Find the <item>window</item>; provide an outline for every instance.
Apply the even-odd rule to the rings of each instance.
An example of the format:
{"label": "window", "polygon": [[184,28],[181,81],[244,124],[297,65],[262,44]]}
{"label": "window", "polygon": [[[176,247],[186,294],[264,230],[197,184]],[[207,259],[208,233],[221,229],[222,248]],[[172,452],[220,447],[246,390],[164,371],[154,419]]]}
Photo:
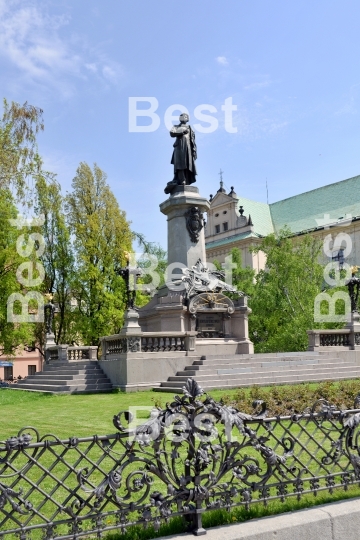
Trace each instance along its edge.
{"label": "window", "polygon": [[215,217],[218,217],[219,215],[219,213],[215,213]]}
{"label": "window", "polygon": [[5,366],[4,369],[4,380],[12,380],[13,376],[13,366]]}
{"label": "window", "polygon": [[225,210],[224,209],[223,214],[227,214],[227,210]]}
{"label": "window", "polygon": [[338,262],[339,264],[339,268],[341,269],[343,268],[344,260],[344,248],[340,248],[337,252],[333,252],[332,259],[332,261]]}
{"label": "window", "polygon": [[28,373],[29,377],[31,375],[35,375],[36,371],[36,365],[28,365]]}
{"label": "window", "polygon": [[218,233],[220,233],[220,225],[215,225],[215,231],[216,235]]}
{"label": "window", "polygon": [[224,222],[226,223],[223,223],[223,231],[228,231],[228,222]]}

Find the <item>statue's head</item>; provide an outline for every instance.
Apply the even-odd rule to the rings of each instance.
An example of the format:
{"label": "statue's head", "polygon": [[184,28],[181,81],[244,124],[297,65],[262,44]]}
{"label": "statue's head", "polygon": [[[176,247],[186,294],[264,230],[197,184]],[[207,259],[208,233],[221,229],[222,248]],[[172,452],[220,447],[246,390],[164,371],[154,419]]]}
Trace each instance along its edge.
{"label": "statue's head", "polygon": [[185,123],[189,121],[189,115],[186,113],[182,113],[179,118],[179,119],[181,123]]}

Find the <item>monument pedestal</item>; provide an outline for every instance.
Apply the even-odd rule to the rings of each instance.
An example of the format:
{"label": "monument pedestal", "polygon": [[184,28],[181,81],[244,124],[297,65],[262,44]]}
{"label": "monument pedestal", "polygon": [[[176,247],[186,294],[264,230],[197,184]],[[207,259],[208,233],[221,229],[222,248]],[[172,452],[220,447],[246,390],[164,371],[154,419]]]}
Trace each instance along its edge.
{"label": "monument pedestal", "polygon": [[160,204],[160,211],[167,216],[168,260],[168,285],[163,286],[146,306],[139,309],[139,323],[144,332],[182,331],[191,331],[190,317],[186,305],[184,305],[185,291],[184,285],[178,286],[172,285],[170,281],[182,278],[182,268],[191,268],[199,259],[206,261],[204,230],[202,217],[202,212],[206,212],[210,208],[210,204],[208,200],[200,196],[198,188],[186,185],[176,187],[166,201]]}
{"label": "monument pedestal", "polygon": [[132,309],[127,310],[124,325],[119,334],[102,338],[102,368],[115,387],[125,391],[143,390],[160,386],[161,382],[175,375],[189,365],[189,356],[198,361],[201,355],[253,354],[253,344],[248,338],[248,315],[251,311],[247,305],[247,297],[242,297],[234,302],[220,292],[223,288],[230,292],[235,290],[206,269],[206,260],[203,213],[209,209],[210,203],[204,198],[200,196],[197,188],[190,186],[177,186],[165,202],[159,205],[161,212],[167,216],[168,228],[168,267],[167,284],[161,287],[147,305],[136,311]]}
{"label": "monument pedestal", "polygon": [[[194,230],[194,235],[192,236],[188,229],[188,222],[191,221],[191,209],[197,208],[200,213],[205,212],[210,208],[210,204],[208,200],[200,196],[198,188],[190,186],[177,186],[168,199],[159,205],[161,212],[167,216],[168,226],[168,265],[173,265],[173,272],[181,275],[181,267],[186,267],[191,268],[200,259],[204,262],[206,258],[204,232],[204,228],[201,223],[200,230]],[[180,263],[180,268],[175,265]]]}
{"label": "monument pedestal", "polygon": [[[139,323],[143,332],[198,332],[197,344],[203,349],[204,340],[210,343],[206,348],[208,354],[212,354],[211,347],[212,340],[217,339],[217,350],[221,353],[221,342],[224,346],[222,351],[223,355],[229,351],[228,341],[232,339],[231,353],[253,354],[253,345],[248,336],[248,315],[251,311],[247,305],[247,297],[242,297],[237,300],[231,313],[224,308],[218,306],[214,309],[209,309],[209,305],[192,312],[186,300],[186,290],[184,284],[178,285],[172,284],[168,274],[167,284],[158,291],[147,305],[139,309]],[[200,260],[206,265],[206,257],[204,231],[202,213],[209,209],[210,204],[205,198],[201,197],[197,188],[192,186],[177,186],[167,200],[160,204],[160,211],[167,216],[168,228],[168,263],[169,271],[174,280],[183,277],[182,269],[191,268]],[[210,317],[220,319],[212,322],[216,325],[208,331],[203,330],[201,320],[206,330],[206,317]],[[201,214],[201,224],[197,223]]]}

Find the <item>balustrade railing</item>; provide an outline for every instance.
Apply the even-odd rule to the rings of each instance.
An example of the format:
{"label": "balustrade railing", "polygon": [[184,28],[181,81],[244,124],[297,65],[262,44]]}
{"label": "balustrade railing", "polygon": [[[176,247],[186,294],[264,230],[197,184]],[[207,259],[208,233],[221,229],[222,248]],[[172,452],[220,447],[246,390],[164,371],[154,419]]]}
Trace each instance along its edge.
{"label": "balustrade railing", "polygon": [[258,401],[253,415],[245,414],[235,408],[215,401],[201,389],[194,380],[189,379],[183,389],[184,396],[177,396],[164,409],[154,408],[149,417],[141,426],[132,423],[131,409],[114,416],[115,434],[61,440],[54,435],[41,436],[36,429],[27,427],[14,436],[0,442],[0,538],[19,538],[23,540],[59,540],[101,537],[112,531],[126,532],[131,525],[153,526],[155,530],[172,517],[183,516],[195,534],[205,534],[202,524],[203,512],[220,508],[249,507],[254,503],[264,503],[277,499],[283,502],[290,496],[300,500],[303,495],[344,488],[360,482],[360,397],[355,399],[354,409],[340,411],[322,398],[301,414],[266,418],[266,404]]}
{"label": "balustrade railing", "polygon": [[326,333],[327,334],[320,333],[320,346],[341,346],[348,347],[350,344],[350,338],[349,334],[341,333],[340,334]]}
{"label": "balustrade railing", "polygon": [[139,332],[138,336],[130,333],[123,335],[118,334],[102,338],[103,358],[109,355],[113,355],[126,353],[143,352],[165,352],[169,351],[178,352],[183,352],[195,349],[195,342],[196,332]]}
{"label": "balustrade railing", "polygon": [[142,337],[142,350],[145,352],[170,351],[185,351],[185,336],[165,337],[155,337]]}
{"label": "balustrade railing", "polygon": [[360,333],[355,333],[349,328],[344,329],[320,329],[308,331],[309,345],[309,350],[312,351],[320,350],[320,348],[339,347],[347,349],[353,349],[357,346],[360,346]]}
{"label": "balustrade railing", "polygon": [[66,345],[54,345],[46,348],[45,355],[46,363],[50,363],[55,361],[68,362],[74,361],[93,360],[97,360],[97,351],[98,347],[94,346],[71,346],[64,344]]}

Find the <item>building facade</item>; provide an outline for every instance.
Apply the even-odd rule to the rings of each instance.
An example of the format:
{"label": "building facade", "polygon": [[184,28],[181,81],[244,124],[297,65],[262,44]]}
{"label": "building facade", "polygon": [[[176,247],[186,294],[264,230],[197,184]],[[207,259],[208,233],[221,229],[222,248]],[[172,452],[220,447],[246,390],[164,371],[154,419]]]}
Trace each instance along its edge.
{"label": "building facade", "polygon": [[[233,187],[228,194],[224,188],[222,180],[215,196],[210,196],[210,208],[208,212],[205,236],[207,260],[211,262],[215,259],[221,263],[225,263],[225,258],[234,247],[240,248],[243,265],[259,271],[265,267],[266,257],[260,252],[256,254],[251,253],[250,248],[258,245],[265,236],[272,233],[278,233],[286,226],[295,237],[309,233],[323,240],[331,233],[333,241],[337,236],[336,242],[325,242],[327,248],[323,255],[323,263],[332,260],[360,266],[360,175],[352,178],[319,188],[270,204],[247,199],[236,194]],[[351,242],[344,237],[345,232]]]}
{"label": "building facade", "polygon": [[19,349],[14,357],[0,357],[0,381],[6,381],[16,379],[19,377],[23,378],[29,375],[33,375],[37,372],[42,370],[42,358],[38,350],[31,351],[21,350]]}

